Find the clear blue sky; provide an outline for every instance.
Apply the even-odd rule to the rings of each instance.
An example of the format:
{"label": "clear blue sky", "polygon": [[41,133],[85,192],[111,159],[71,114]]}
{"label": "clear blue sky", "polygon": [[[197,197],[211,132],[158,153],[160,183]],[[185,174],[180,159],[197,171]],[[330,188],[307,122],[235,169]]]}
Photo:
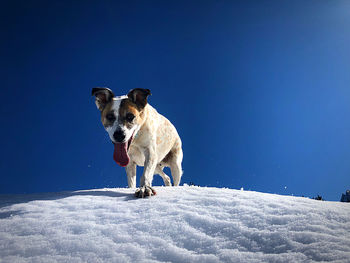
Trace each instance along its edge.
{"label": "clear blue sky", "polygon": [[[270,193],[302,195],[312,197],[319,194],[328,200],[339,200],[342,192],[350,187],[350,2],[346,1],[314,1],[2,1],[0,10],[1,38],[0,44],[1,88],[1,174],[0,193],[26,193],[127,186],[125,171],[113,161],[113,147],[100,122],[99,113],[89,93],[94,86],[107,86],[120,96],[133,88],[149,88],[152,92],[149,102],[175,124],[182,139],[184,154],[182,183],[191,182],[203,186],[241,188]],[[159,185],[163,182],[156,176],[153,184]]]}

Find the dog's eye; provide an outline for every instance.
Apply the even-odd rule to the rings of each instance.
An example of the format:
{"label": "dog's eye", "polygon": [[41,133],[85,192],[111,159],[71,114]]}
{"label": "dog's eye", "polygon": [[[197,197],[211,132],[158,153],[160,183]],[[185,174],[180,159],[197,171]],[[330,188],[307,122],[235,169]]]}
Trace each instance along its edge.
{"label": "dog's eye", "polygon": [[135,117],[132,113],[128,113],[125,118],[127,118],[125,119],[129,122],[132,122],[133,121]]}
{"label": "dog's eye", "polygon": [[111,122],[115,120],[116,119],[113,113],[109,113],[106,115],[106,119]]}

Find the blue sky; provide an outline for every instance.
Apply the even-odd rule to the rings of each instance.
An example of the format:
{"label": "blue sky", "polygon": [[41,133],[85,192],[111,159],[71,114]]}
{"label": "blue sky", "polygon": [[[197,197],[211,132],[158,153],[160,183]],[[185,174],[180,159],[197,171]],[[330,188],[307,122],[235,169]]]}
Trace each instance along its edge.
{"label": "blue sky", "polygon": [[[99,113],[89,93],[94,86],[107,86],[120,96],[135,88],[149,88],[152,92],[149,102],[175,125],[182,139],[184,154],[182,183],[193,182],[197,185],[248,189],[263,192],[314,197],[319,194],[328,200],[339,200],[342,192],[350,188],[350,49],[350,3],[346,1],[81,1],[4,1],[0,10],[2,98],[1,108],[1,176],[0,193],[27,193],[127,186],[125,171],[113,161],[113,147],[99,120]],[[156,175],[154,185],[160,185],[163,181]]]}

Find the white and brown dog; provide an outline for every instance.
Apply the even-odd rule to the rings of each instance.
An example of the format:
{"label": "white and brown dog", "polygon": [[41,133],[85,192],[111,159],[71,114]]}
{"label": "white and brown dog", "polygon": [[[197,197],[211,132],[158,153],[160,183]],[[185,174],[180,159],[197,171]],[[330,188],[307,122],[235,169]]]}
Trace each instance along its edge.
{"label": "white and brown dog", "polygon": [[157,112],[152,106],[147,103],[147,98],[151,94],[149,89],[133,89],[125,96],[115,97],[114,93],[108,88],[93,88],[92,95],[96,97],[95,102],[101,113],[101,120],[114,145],[114,160],[121,166],[126,167],[129,188],[136,188],[136,166],[144,166],[143,174],[140,183],[140,187],[135,191],[135,196],[140,197],[150,196],[156,194],[152,186],[153,175],[158,174],[163,178],[165,186],[171,186],[170,178],[163,171],[163,167],[170,167],[174,186],[178,186],[182,175],[182,170],[181,165],[183,157],[182,146],[181,140],[175,128],[168,119]]}

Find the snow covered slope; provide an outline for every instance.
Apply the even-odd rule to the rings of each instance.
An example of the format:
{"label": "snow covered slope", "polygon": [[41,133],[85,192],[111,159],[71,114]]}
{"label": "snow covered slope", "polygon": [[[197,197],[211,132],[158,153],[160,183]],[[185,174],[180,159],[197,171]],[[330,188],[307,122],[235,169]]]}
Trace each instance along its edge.
{"label": "snow covered slope", "polygon": [[323,261],[342,262],[350,262],[350,204],[346,203],[314,201],[306,198],[285,196],[227,189],[209,188],[182,186],[184,187],[156,187],[158,195],[148,199],[134,199],[132,189],[106,189],[33,195],[0,195],[0,262],[71,262],[201,262],[319,262]]}

